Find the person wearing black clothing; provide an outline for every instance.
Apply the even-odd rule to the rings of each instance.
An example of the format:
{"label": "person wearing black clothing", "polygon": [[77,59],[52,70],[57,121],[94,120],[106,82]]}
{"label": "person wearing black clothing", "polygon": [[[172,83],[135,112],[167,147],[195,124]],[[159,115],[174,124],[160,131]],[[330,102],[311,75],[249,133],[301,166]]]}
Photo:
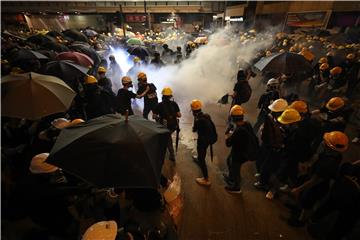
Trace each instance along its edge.
{"label": "person wearing black clothing", "polygon": [[211,119],[209,115],[202,112],[202,103],[196,99],[191,102],[191,108],[194,118],[193,132],[197,132],[198,137],[197,140],[197,162],[202,172],[203,176],[202,178],[196,178],[196,182],[201,185],[210,186],[211,182],[209,180],[208,172],[206,164],[206,156],[207,148],[209,147],[210,143],[209,130],[211,122],[210,123]]}
{"label": "person wearing black clothing", "polygon": [[254,126],[254,131],[257,132],[259,128],[263,123],[265,119],[265,118],[269,112],[268,106],[274,101],[280,98],[280,95],[278,89],[279,85],[279,81],[277,79],[271,78],[267,83],[267,88],[265,93],[261,95],[261,96],[258,102],[258,107],[260,110],[259,114],[257,118],[257,121]]}
{"label": "person wearing black clothing", "polygon": [[106,72],[107,71],[105,67],[101,67],[101,65],[98,69],[98,75],[99,77],[98,81],[98,85],[102,87],[103,89],[108,91],[109,93],[113,93],[112,88],[112,83],[110,79],[105,76]]}
{"label": "person wearing black clothing", "polygon": [[228,94],[233,97],[232,105],[230,106],[239,105],[240,105],[247,102],[250,98],[252,91],[250,86],[246,78],[247,77],[244,70],[242,69],[240,69],[237,74],[237,82],[234,87],[233,92],[232,94]]}
{"label": "person wearing black clothing", "polygon": [[[154,110],[158,103],[158,100],[156,92],[156,88],[154,84],[150,83],[147,82],[147,77],[145,73],[141,71],[138,75],[138,82],[139,80],[137,94],[140,95],[144,95],[144,102],[143,117],[148,120],[148,114],[152,111]],[[147,91],[146,93],[144,92]]]}
{"label": "person wearing black clothing", "polygon": [[103,115],[108,114],[114,113],[114,107],[113,109],[114,101],[114,96],[109,93],[98,86],[96,77],[90,75],[89,77],[88,75],[85,81],[86,85],[85,92],[85,109],[87,117],[87,119],[90,119],[98,117]]}
{"label": "person wearing black clothing", "polygon": [[166,64],[161,60],[160,55],[160,53],[156,52],[154,54],[154,58],[151,60],[151,64],[155,65],[157,67],[162,67]]}
{"label": "person wearing black clothing", "polygon": [[[345,163],[341,165],[339,173],[326,199],[315,211],[311,218],[312,227],[317,223],[321,222],[321,220],[337,211],[338,213],[332,228],[328,229],[326,233],[321,235],[325,235],[325,239],[334,240],[343,239],[351,230],[355,225],[358,220],[360,213],[360,159],[356,162],[352,163]],[[309,227],[310,234],[315,232],[313,228]]]}
{"label": "person wearing black clothing", "polygon": [[241,193],[240,186],[240,173],[241,165],[248,160],[247,153],[250,147],[250,140],[251,134],[253,130],[250,123],[244,121],[244,111],[240,105],[234,105],[231,109],[230,113],[232,120],[235,124],[235,128],[227,132],[225,138],[226,142],[226,146],[231,148],[230,156],[228,158],[228,176],[225,176],[225,181],[227,182],[227,186],[225,188],[228,192],[237,193]]}
{"label": "person wearing black clothing", "polygon": [[168,128],[171,134],[170,133],[170,138],[168,143],[169,159],[174,162],[175,162],[175,155],[172,138],[171,136],[173,132],[179,128],[178,124],[178,120],[181,116],[180,109],[178,105],[175,101],[171,101],[172,96],[173,98],[173,93],[171,89],[169,87],[165,87],[162,92],[163,97],[162,98],[162,102],[158,103],[156,107],[153,112],[153,117],[158,123],[162,124]]}
{"label": "person wearing black clothing", "polygon": [[[141,95],[138,95],[128,89],[133,86],[131,78],[127,76],[122,77],[122,82],[123,88],[119,89],[118,93],[116,97],[116,112],[120,113],[120,114],[124,115],[128,114],[129,115],[134,115],[131,104],[131,99],[143,97],[147,92],[149,90],[145,90]],[[127,113],[125,112],[128,111]]]}
{"label": "person wearing black clothing", "polygon": [[337,131],[332,131],[334,132],[325,133],[323,137],[323,142],[318,150],[318,159],[313,163],[307,180],[301,185],[292,189],[291,193],[299,200],[299,205],[302,210],[300,216],[294,216],[289,219],[288,223],[293,226],[303,226],[308,219],[310,212],[316,203],[322,199],[328,192],[330,185],[330,180],[335,179],[337,174],[338,168],[342,160],[342,152],[346,151],[348,147],[348,138],[344,133]]}

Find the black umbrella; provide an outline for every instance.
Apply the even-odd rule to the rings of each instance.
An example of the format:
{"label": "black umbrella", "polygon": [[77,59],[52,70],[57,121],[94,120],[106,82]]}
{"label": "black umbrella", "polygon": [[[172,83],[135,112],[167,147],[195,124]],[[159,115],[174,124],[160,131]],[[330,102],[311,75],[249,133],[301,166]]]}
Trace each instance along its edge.
{"label": "black umbrella", "polygon": [[163,126],[157,123],[150,121],[138,116],[130,116],[127,122],[123,116],[110,114],[89,121],[83,124],[68,128],[62,130],[54,146],[51,151],[47,162],[59,167],[69,172],[98,187],[141,188],[157,188],[159,185],[162,167],[169,138],[169,131]]}
{"label": "black umbrella", "polygon": [[72,44],[69,48],[75,51],[80,52],[88,56],[94,61],[94,65],[97,66],[100,62],[101,60],[99,55],[98,54],[92,47],[84,45],[85,44]]}
{"label": "black umbrella", "polygon": [[311,65],[302,55],[288,52],[282,52],[284,53],[279,53],[271,56],[269,57],[265,57],[259,60],[255,65],[256,68],[263,72],[264,71],[268,71],[276,73],[281,73],[288,74],[300,72],[310,72],[312,69]]}
{"label": "black umbrella", "polygon": [[49,43],[49,42],[56,43],[56,39],[53,37],[48,35],[36,34],[38,35],[29,36],[31,37],[27,38],[27,42],[29,42],[39,45],[43,45]]}
{"label": "black umbrella", "polygon": [[221,97],[218,101],[219,104],[228,104],[229,100],[228,102],[229,96],[230,95],[226,94],[225,95]]}
{"label": "black umbrella", "polygon": [[53,61],[46,64],[43,70],[43,74],[55,76],[61,79],[74,89],[77,85],[76,83],[78,79],[83,78],[87,75],[88,69],[88,68],[78,65],[71,61],[65,60],[61,60],[57,61]]}
{"label": "black umbrella", "polygon": [[22,61],[35,60],[44,60],[49,58],[46,56],[36,51],[34,51],[27,49],[19,49],[11,52],[10,57],[11,55],[11,60],[14,62]]}
{"label": "black umbrella", "polygon": [[130,55],[136,56],[143,60],[147,59],[145,58],[151,55],[149,54],[148,50],[145,47],[137,46],[139,47],[132,48],[131,47],[128,51]]}
{"label": "black umbrella", "polygon": [[50,59],[48,60],[56,60],[56,56],[57,56],[56,52],[49,50],[45,50],[41,49],[36,51],[44,55]]}
{"label": "black umbrella", "polygon": [[76,41],[87,42],[88,42],[88,38],[82,33],[78,31],[71,29],[70,29],[63,31],[62,34]]}

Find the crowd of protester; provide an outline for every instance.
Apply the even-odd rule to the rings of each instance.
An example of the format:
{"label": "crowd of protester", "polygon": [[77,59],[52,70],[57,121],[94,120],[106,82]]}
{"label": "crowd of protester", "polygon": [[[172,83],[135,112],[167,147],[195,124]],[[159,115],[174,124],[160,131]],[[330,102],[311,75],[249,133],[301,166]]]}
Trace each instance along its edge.
{"label": "crowd of protester", "polygon": [[[323,45],[329,51],[316,61],[311,51],[315,46],[298,43],[293,36],[282,33],[276,36],[272,46],[265,51],[260,51],[253,62],[283,52],[300,53],[313,67],[311,74],[300,73],[290,74],[263,72],[262,76],[266,85],[266,92],[262,94],[257,105],[260,111],[255,125],[247,121],[243,104],[250,100],[251,90],[248,82],[255,75],[251,68],[239,70],[234,91],[228,95],[232,98],[225,145],[231,149],[227,160],[228,172],[224,174],[225,190],[231,193],[241,193],[241,165],[247,161],[256,161],[256,181],[253,186],[264,191],[265,197],[270,200],[287,193],[292,201],[285,204],[292,210],[288,223],[292,226],[303,226],[308,223],[314,236],[318,233],[316,225],[334,211],[338,214],[333,221],[333,227],[322,233],[328,239],[341,239],[353,230],[360,212],[360,167],[358,161],[342,162],[343,154],[348,148],[351,141],[345,132],[351,116],[356,111],[357,91],[359,87],[359,44],[336,45],[323,38],[307,35],[306,41]],[[152,111],[151,118],[167,127],[172,134],[178,130],[178,120],[181,116],[181,109],[172,99],[173,93],[171,88],[162,88],[162,100],[159,104],[156,85],[148,81],[146,73],[139,71],[141,64],[151,64],[159,67],[183,61],[200,45],[190,42],[172,51],[167,44],[162,45],[162,52],[153,51],[152,60],[148,63],[133,55],[133,67],[125,74],[113,54],[107,59],[102,59],[92,67],[84,78],[79,80],[74,89],[77,95],[69,111],[45,117],[39,121],[2,117],[2,191],[4,197],[2,203],[3,214],[2,219],[5,223],[29,217],[34,226],[24,239],[50,239],[52,235],[64,239],[95,239],[106,236],[110,239],[176,239],[175,227],[168,218],[161,193],[171,182],[162,176],[160,189],[97,189],[57,167],[45,162],[62,129],[108,114],[118,113],[125,116],[133,115],[132,98],[144,99],[143,117],[147,119]],[[194,118],[193,131],[197,133],[197,156],[193,159],[199,166],[203,176],[195,179],[197,183],[206,187],[211,186],[206,161],[207,149],[217,142],[217,132],[210,115],[203,112],[201,97],[189,102]],[[17,62],[5,58],[20,49],[45,50],[44,46],[16,39],[12,36],[2,38],[2,76],[26,72],[41,72],[43,62],[35,59]],[[176,162],[173,143],[168,141],[169,160]],[[336,58],[337,50],[345,52],[345,58],[339,62]],[[248,40],[255,35],[255,30],[240,36]],[[162,220],[156,224],[149,224],[154,214]],[[137,80],[136,93],[132,91],[133,80]],[[97,47],[95,38],[88,38],[92,45]],[[302,86],[306,81],[309,87],[306,92]],[[359,137],[354,139],[354,143],[359,141]],[[59,41],[68,41],[59,37]]]}

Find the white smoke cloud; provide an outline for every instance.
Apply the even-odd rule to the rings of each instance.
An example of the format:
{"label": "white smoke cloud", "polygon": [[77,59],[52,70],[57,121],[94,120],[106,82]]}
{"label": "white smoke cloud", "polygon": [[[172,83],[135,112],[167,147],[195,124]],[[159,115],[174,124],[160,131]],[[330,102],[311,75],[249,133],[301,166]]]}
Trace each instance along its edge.
{"label": "white smoke cloud", "polygon": [[[163,87],[167,86],[173,89],[175,99],[184,110],[189,108],[189,104],[191,100],[197,98],[204,102],[215,102],[226,93],[231,92],[235,81],[237,72],[240,66],[237,60],[240,58],[246,62],[250,62],[254,59],[257,52],[267,48],[272,44],[272,33],[258,33],[256,39],[251,39],[241,42],[239,35],[232,34],[232,29],[229,28],[218,31],[210,36],[208,44],[203,46],[194,51],[189,59],[184,60],[180,65],[168,65],[162,68],[158,69],[151,66],[143,66],[141,70],[147,74],[149,83],[154,83],[157,88],[159,99]],[[116,58],[125,73],[131,68],[132,63],[128,56],[129,55],[124,49],[113,49],[112,53]],[[119,81],[120,77],[112,80]]]}

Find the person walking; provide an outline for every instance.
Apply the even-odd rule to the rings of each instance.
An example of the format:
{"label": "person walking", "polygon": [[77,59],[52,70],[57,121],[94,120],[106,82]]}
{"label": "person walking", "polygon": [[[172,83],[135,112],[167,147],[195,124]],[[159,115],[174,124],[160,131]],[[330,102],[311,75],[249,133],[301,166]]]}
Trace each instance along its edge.
{"label": "person walking", "polygon": [[169,158],[169,160],[175,162],[175,153],[173,145],[172,137],[171,136],[174,132],[179,130],[179,127],[178,120],[181,116],[180,108],[176,102],[172,100],[173,96],[173,92],[171,88],[167,87],[165,87],[162,91],[162,102],[158,103],[153,112],[153,119],[154,119],[161,124],[162,124],[168,128],[170,132],[170,136],[168,144]]}
{"label": "person walking", "polygon": [[197,143],[197,159],[196,161],[200,167],[203,177],[199,178],[196,178],[196,182],[201,185],[206,186],[210,186],[211,182],[209,181],[208,170],[206,164],[206,155],[207,149],[211,144],[215,143],[217,139],[217,135],[215,127],[211,119],[210,115],[202,112],[202,104],[200,100],[194,99],[191,103],[191,108],[194,118],[193,132],[195,132],[198,134]]}
{"label": "person walking", "polygon": [[243,108],[239,105],[235,105],[230,109],[230,114],[232,121],[235,125],[233,129],[231,129],[227,132],[225,136],[226,146],[231,147],[231,151],[229,156],[227,160],[228,170],[229,175],[224,175],[227,185],[224,189],[231,193],[241,193],[240,186],[240,170],[242,164],[249,160],[249,152],[251,148],[255,147],[252,142],[256,137],[253,131],[252,127],[250,123],[244,120],[244,112]]}

